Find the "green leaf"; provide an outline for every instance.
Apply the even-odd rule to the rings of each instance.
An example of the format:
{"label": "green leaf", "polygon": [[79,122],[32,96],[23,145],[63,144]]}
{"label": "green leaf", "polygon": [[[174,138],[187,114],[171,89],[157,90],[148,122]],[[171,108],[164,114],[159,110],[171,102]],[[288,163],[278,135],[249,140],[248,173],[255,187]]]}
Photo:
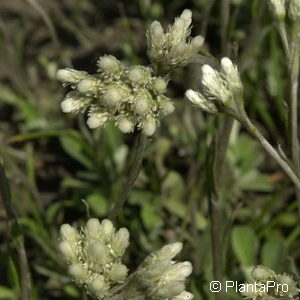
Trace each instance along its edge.
{"label": "green leaf", "polygon": [[10,289],[10,288],[0,285],[0,299],[16,299],[16,295],[14,294],[13,290]]}
{"label": "green leaf", "polygon": [[263,246],[261,256],[261,260],[262,264],[272,269],[277,272],[280,272],[284,270],[283,265],[284,267],[284,262],[286,254],[286,248],[282,239],[271,239],[267,241],[266,241]]}
{"label": "green leaf", "polygon": [[69,134],[64,136],[60,136],[60,141],[63,148],[65,152],[69,154],[72,158],[79,162],[87,168],[89,169],[93,169],[94,165],[94,163],[92,157],[92,151],[88,144],[87,143],[79,133],[75,131],[73,131]]}
{"label": "green leaf", "polygon": [[256,264],[256,259],[259,243],[258,239],[255,233],[251,227],[247,226],[238,225],[233,228],[232,235],[232,246],[236,256],[238,260],[243,267],[247,267],[252,266]]}
{"label": "green leaf", "polygon": [[148,230],[152,230],[156,228],[161,227],[163,224],[163,222],[161,218],[158,214],[155,205],[149,202],[146,202],[142,207],[141,215],[143,222],[145,226]]}
{"label": "green leaf", "polygon": [[108,201],[102,194],[96,193],[92,193],[94,194],[90,194],[86,199],[86,201],[90,207],[93,213],[98,217],[102,217],[106,215],[108,211]]}

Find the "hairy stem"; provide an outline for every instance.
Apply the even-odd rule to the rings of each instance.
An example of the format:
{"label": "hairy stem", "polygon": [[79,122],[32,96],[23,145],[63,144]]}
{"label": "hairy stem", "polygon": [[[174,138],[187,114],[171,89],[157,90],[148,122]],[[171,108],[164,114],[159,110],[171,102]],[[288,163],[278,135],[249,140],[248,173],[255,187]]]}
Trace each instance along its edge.
{"label": "hairy stem", "polygon": [[279,164],[282,169],[286,174],[293,182],[298,190],[300,190],[300,180],[299,178],[294,171],[290,166],[278,153],[274,148],[265,138],[262,134],[252,122],[247,118],[242,121],[244,125],[251,135],[252,135],[259,141],[262,146],[271,157]]}
{"label": "hairy stem", "polygon": [[[297,175],[299,178],[300,172],[299,149],[298,117],[298,90],[299,70],[299,66],[300,44],[299,46],[300,41],[298,37],[298,26],[293,26],[291,44],[292,54],[289,67],[290,79],[289,77],[290,89],[290,123],[291,139],[292,161]],[[298,206],[298,212],[300,218],[300,189],[296,189],[296,194]]]}
{"label": "hairy stem", "polygon": [[141,132],[140,132],[137,138],[138,138],[136,149],[136,151],[134,161],[130,169],[127,181],[126,182],[120,197],[118,201],[114,206],[110,213],[109,218],[112,220],[114,220],[116,216],[122,208],[128,197],[130,192],[131,191],[139,173],[142,164],[142,160],[145,146],[146,145],[147,137]]}

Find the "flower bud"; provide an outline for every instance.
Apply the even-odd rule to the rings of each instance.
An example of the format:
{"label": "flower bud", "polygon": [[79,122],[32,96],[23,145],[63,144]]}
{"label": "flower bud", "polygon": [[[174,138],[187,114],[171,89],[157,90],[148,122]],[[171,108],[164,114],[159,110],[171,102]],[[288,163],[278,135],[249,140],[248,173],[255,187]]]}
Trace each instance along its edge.
{"label": "flower bud", "polygon": [[176,281],[182,281],[192,273],[192,264],[188,261],[184,261],[186,262],[181,262],[177,263],[170,268],[163,276],[165,277],[163,278],[169,278],[169,280]]}
{"label": "flower bud", "polygon": [[155,132],[156,128],[156,120],[152,117],[147,118],[145,121],[144,120],[142,125],[143,131],[143,133],[148,136],[152,136]]}
{"label": "flower bud", "polygon": [[109,273],[110,279],[116,282],[124,282],[127,276],[128,270],[126,266],[122,264],[117,263],[113,265]]}
{"label": "flower bud", "polygon": [[255,280],[265,280],[272,279],[273,276],[275,276],[275,272],[272,270],[264,266],[260,265],[258,265],[252,270],[251,275]]}
{"label": "flower bud", "polygon": [[91,237],[94,238],[94,239],[99,237],[101,233],[100,223],[98,219],[96,218],[92,218],[87,221],[85,229],[85,234],[86,232],[87,237]]}
{"label": "flower bud", "polygon": [[178,242],[173,243],[169,244],[168,244],[163,247],[154,253],[156,259],[159,260],[168,259],[172,259],[181,251],[183,246],[182,243]]}
{"label": "flower bud", "polygon": [[97,261],[97,263],[104,264],[107,262],[107,257],[109,250],[107,246],[103,243],[100,241],[96,241],[88,247],[88,252],[93,258],[93,259]]}
{"label": "flower bud", "polygon": [[128,133],[132,132],[134,128],[134,123],[128,118],[126,117],[122,117],[117,121],[117,125],[120,130],[124,133]]}
{"label": "flower bud", "polygon": [[181,282],[170,282],[166,284],[161,286],[159,291],[159,295],[165,298],[169,299],[173,299],[173,297],[178,295],[182,293],[185,289],[185,285]]}
{"label": "flower bud", "polygon": [[188,9],[185,9],[182,13],[180,17],[181,18],[188,22],[191,22],[192,16],[192,11]]}
{"label": "flower bud", "polygon": [[185,54],[187,47],[186,43],[185,42],[181,42],[176,44],[170,49],[170,55],[175,58],[182,56]]}
{"label": "flower bud", "polygon": [[66,241],[61,241],[63,242],[59,243],[58,247],[60,251],[64,257],[67,261],[74,261],[76,258],[76,254],[70,242]]}
{"label": "flower bud", "polygon": [[101,235],[104,241],[110,241],[113,237],[115,230],[115,229],[112,222],[108,219],[103,219],[101,223]]}
{"label": "flower bud", "polygon": [[144,77],[144,74],[142,70],[138,67],[134,67],[128,72],[128,76],[131,81],[135,83],[139,83],[137,82],[143,81]]}
{"label": "flower bud", "polygon": [[120,63],[117,59],[117,58],[111,55],[108,55],[100,57],[97,63],[99,70],[97,71],[103,71],[107,73],[111,73],[111,74],[119,72],[121,69]]}
{"label": "flower bud", "polygon": [[269,4],[272,12],[275,18],[276,18],[280,21],[283,21],[285,17],[286,13],[285,4],[285,0],[269,0]]}
{"label": "flower bud", "polygon": [[93,293],[96,294],[100,294],[100,295],[104,293],[105,292],[107,288],[107,284],[106,284],[103,276],[99,275],[96,278],[91,281],[88,285],[89,290]]}
{"label": "flower bud", "polygon": [[200,107],[202,110],[212,114],[214,114],[218,113],[218,110],[216,106],[202,95],[201,93],[200,93],[190,89],[186,91],[185,95],[189,101],[190,100],[193,103]]}
{"label": "flower bud", "polygon": [[112,240],[111,245],[112,249],[116,254],[118,256],[122,256],[124,253],[129,244],[129,232],[127,228],[120,228],[115,234]]}
{"label": "flower bud", "polygon": [[72,225],[66,224],[62,224],[60,228],[60,236],[63,241],[67,241],[72,243],[76,242],[77,238],[77,233],[76,229],[71,226]]}
{"label": "flower bud", "polygon": [[77,86],[77,90],[81,93],[83,94],[90,93],[94,94],[97,93],[97,81],[95,79],[91,78],[87,78],[80,81]]}
{"label": "flower bud", "polygon": [[163,39],[163,35],[164,35],[163,29],[161,23],[157,21],[153,21],[155,22],[152,22],[150,29],[152,37],[157,40],[159,40]]}
{"label": "flower bud", "polygon": [[121,102],[122,98],[122,94],[118,88],[116,87],[111,87],[104,93],[103,98],[104,103],[109,106],[115,106],[119,104]]}
{"label": "flower bud", "polygon": [[167,86],[167,82],[162,78],[158,77],[159,78],[155,78],[153,82],[153,89],[156,91],[154,92],[160,93],[164,93],[166,90]]}
{"label": "flower bud", "polygon": [[88,273],[86,269],[80,264],[79,263],[75,263],[69,266],[69,273],[72,278],[74,278],[74,280],[80,283],[84,283],[88,278]]}
{"label": "flower bud", "polygon": [[183,292],[173,298],[173,300],[192,300],[194,298],[193,294],[189,293],[191,292],[184,291]]}
{"label": "flower bud", "polygon": [[99,127],[103,127],[107,122],[109,119],[109,117],[107,113],[101,113],[91,112],[87,120],[87,124],[89,128],[94,129]]}
{"label": "flower bud", "polygon": [[236,66],[235,66],[229,58],[225,57],[224,56],[221,60],[221,64],[222,70],[224,73],[226,77],[226,79],[229,85],[235,93],[237,93],[241,91],[243,87],[241,82],[239,73]]}
{"label": "flower bud", "polygon": [[83,71],[79,71],[72,69],[67,68],[65,69],[59,69],[56,74],[56,78],[60,81],[66,83],[72,83],[76,84],[77,83],[81,80],[86,77],[88,73]]}
{"label": "flower bud", "polygon": [[175,108],[174,104],[169,100],[165,101],[161,104],[161,110],[164,115],[168,115],[174,112]]}
{"label": "flower bud", "polygon": [[200,35],[196,36],[196,37],[192,39],[191,43],[191,47],[196,51],[199,51],[203,45],[204,41],[204,38],[201,36]]}
{"label": "flower bud", "polygon": [[146,115],[150,110],[150,102],[152,99],[150,94],[146,91],[142,91],[136,95],[135,100],[133,104],[134,112],[140,115]]}

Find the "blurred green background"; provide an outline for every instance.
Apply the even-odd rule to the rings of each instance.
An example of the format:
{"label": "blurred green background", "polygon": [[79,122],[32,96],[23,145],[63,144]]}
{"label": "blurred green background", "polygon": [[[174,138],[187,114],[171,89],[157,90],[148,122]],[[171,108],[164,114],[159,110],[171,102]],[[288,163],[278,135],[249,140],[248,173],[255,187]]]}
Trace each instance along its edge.
{"label": "blurred green background", "polygon": [[[54,77],[58,68],[70,67],[96,73],[96,61],[100,55],[112,54],[128,64],[147,64],[145,30],[155,18],[167,26],[185,7],[193,11],[193,35],[202,34],[206,38],[205,49],[218,58],[225,54],[237,62],[243,79],[246,109],[270,141],[289,151],[286,121],[286,69],[281,44],[265,0],[232,0],[225,48],[220,38],[224,23],[222,1],[202,0],[174,0],[170,1],[134,0],[129,1],[81,0],[0,0],[0,135],[1,160],[4,164],[11,191],[11,207],[15,212],[21,230],[10,229],[4,205],[0,203],[0,299],[18,299],[22,291],[22,262],[19,243],[24,244],[31,274],[31,299],[82,299],[82,292],[68,278],[56,249],[59,226],[63,223],[82,224],[90,216],[104,219],[120,194],[134,154],[135,136],[123,134],[112,124],[103,130],[90,131],[86,126],[84,115],[74,116],[64,115],[60,110],[60,104],[66,92]],[[167,94],[175,101],[176,111],[161,122],[159,131],[148,142],[141,172],[128,201],[117,219],[117,224],[128,228],[131,233],[131,243],[125,260],[132,271],[147,254],[168,242],[181,241],[185,246],[179,260],[191,260],[195,269],[187,287],[195,294],[195,299],[215,299],[209,291],[209,282],[213,279],[210,234],[210,223],[208,215],[206,162],[210,144],[220,119],[202,113],[183,98],[186,88],[195,88],[199,83],[201,63],[196,63],[175,73]],[[224,267],[224,278],[244,282],[252,266],[263,264],[279,272],[288,272],[297,276],[297,263],[300,255],[298,218],[293,186],[276,164],[238,124],[234,123],[222,183],[222,215]],[[225,299],[242,299],[233,290]]]}

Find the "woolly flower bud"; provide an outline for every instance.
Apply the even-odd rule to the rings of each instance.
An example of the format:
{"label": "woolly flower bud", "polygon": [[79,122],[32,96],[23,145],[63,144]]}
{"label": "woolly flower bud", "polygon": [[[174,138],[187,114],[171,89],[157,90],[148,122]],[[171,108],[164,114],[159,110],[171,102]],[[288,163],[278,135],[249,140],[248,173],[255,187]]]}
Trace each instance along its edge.
{"label": "woolly flower bud", "polygon": [[149,92],[146,90],[144,90],[142,91],[136,95],[135,100],[133,104],[134,110],[134,112],[140,115],[145,115],[150,111],[151,107],[150,105],[151,101],[153,101],[151,96]]}
{"label": "woolly flower bud", "polygon": [[191,46],[195,51],[199,51],[201,47],[202,47],[204,42],[204,38],[201,36],[200,35],[196,36],[196,37],[192,39],[191,44]]}
{"label": "woolly flower bud", "polygon": [[81,80],[86,77],[88,73],[83,71],[79,71],[72,69],[67,68],[65,69],[59,69],[56,74],[56,78],[60,81],[66,83],[72,83],[76,84],[77,83]]}
{"label": "woolly flower bud", "polygon": [[108,55],[100,57],[97,63],[98,67],[99,67],[98,71],[101,71],[112,74],[117,73],[121,71],[121,65],[118,59],[115,57],[111,55]]}
{"label": "woolly flower bud", "polygon": [[153,117],[149,117],[144,121],[143,122],[142,126],[143,128],[143,133],[148,136],[152,136],[155,132],[156,128],[156,121]]}
{"label": "woolly flower bud", "polygon": [[229,58],[225,57],[223,57],[221,60],[221,64],[222,70],[224,73],[227,81],[229,85],[232,89],[234,93],[240,93],[243,87],[240,79],[240,75],[235,64],[234,66],[232,62]]}
{"label": "woolly flower bud", "polygon": [[173,300],[192,300],[194,297],[192,293],[185,291],[183,291],[183,292],[173,298]]}
{"label": "woolly flower bud", "polygon": [[97,241],[95,242],[89,246],[88,251],[88,252],[93,258],[93,259],[97,261],[97,263],[104,264],[106,263],[107,256],[109,251],[108,247],[103,243],[101,241]]}
{"label": "woolly flower bud", "polygon": [[190,89],[186,91],[185,95],[189,101],[190,100],[193,103],[200,107],[202,110],[212,114],[214,114],[218,113],[218,109],[217,108],[213,103],[208,100],[200,93]]}
{"label": "woolly flower bud", "polygon": [[85,229],[86,236],[90,238],[95,238],[99,237],[100,233],[100,224],[99,220],[95,218],[92,218],[87,221]]}
{"label": "woolly flower bud", "polygon": [[119,104],[121,102],[122,98],[122,94],[120,90],[116,87],[109,87],[105,93],[104,92],[103,99],[104,103],[109,106],[115,106]]}
{"label": "woolly flower bud", "polygon": [[75,263],[71,265],[70,265],[69,269],[69,273],[74,279],[76,281],[80,283],[84,283],[88,278],[88,274],[86,269],[80,264],[79,263]]}
{"label": "woolly flower bud", "polygon": [[290,18],[295,22],[300,22],[300,1],[298,0],[289,0],[288,4],[289,14]]}
{"label": "woolly flower bud", "polygon": [[116,263],[118,264],[114,264],[109,272],[110,279],[116,282],[124,282],[127,276],[128,270],[126,266],[122,264]]}
{"label": "woolly flower bud", "polygon": [[175,108],[174,104],[169,100],[165,100],[167,101],[163,101],[161,105],[161,111],[164,115],[168,115],[174,112]]}
{"label": "woolly flower bud", "polygon": [[69,93],[66,97],[61,103],[61,108],[64,113],[68,113],[77,112],[86,107],[87,103],[86,99],[77,95],[73,93]]}
{"label": "woolly flower bud", "polygon": [[274,275],[275,277],[275,272],[272,270],[264,266],[260,265],[258,265],[252,270],[251,275],[255,280],[266,280],[271,279]]}
{"label": "woolly flower bud", "polygon": [[129,244],[129,232],[127,228],[120,228],[115,234],[111,242],[111,246],[113,251],[114,251],[117,256],[122,256],[124,253]]}
{"label": "woolly flower bud", "polygon": [[180,17],[183,19],[187,22],[191,22],[192,16],[192,11],[188,9],[185,9],[182,13]]}
{"label": "woolly flower bud", "polygon": [[117,125],[120,130],[124,133],[128,133],[133,131],[134,127],[134,123],[128,118],[126,117],[122,117],[117,121]]}
{"label": "woolly flower bud", "polygon": [[156,251],[154,255],[156,260],[171,259],[172,259],[178,254],[181,252],[183,246],[182,243],[178,242],[173,243],[169,244],[168,244],[163,247],[157,251]]}
{"label": "woolly flower bud", "polygon": [[157,21],[153,21],[150,27],[150,31],[153,39],[159,40],[163,39],[164,32],[162,27],[161,23]]}
{"label": "woolly flower bud", "polygon": [[96,94],[97,92],[97,82],[94,78],[90,77],[82,80],[78,83],[77,88],[78,91],[83,94],[89,94],[87,93]]}
{"label": "woolly flower bud", "polygon": [[155,78],[153,82],[153,88],[155,92],[160,93],[164,93],[166,90],[167,86],[167,82],[163,78],[157,77],[159,78]]}
{"label": "woolly flower bud", "polygon": [[128,77],[132,84],[132,85],[143,86],[144,86],[150,82],[151,76],[150,69],[146,67],[140,66],[134,66],[136,67],[132,67],[128,72]]}
{"label": "woolly flower bud", "polygon": [[113,224],[110,220],[106,219],[104,219],[101,223],[101,232],[102,236],[105,241],[110,241],[112,238],[114,234],[115,229],[114,228]]}
{"label": "woolly flower bud", "polygon": [[284,20],[286,13],[285,4],[285,0],[269,0],[269,2],[270,8],[272,12],[275,17],[276,18],[281,21]]}
{"label": "woolly flower bud", "polygon": [[71,226],[68,224],[62,224],[60,228],[60,236],[63,241],[67,241],[72,243],[76,242],[77,238],[77,233],[76,229]]}
{"label": "woolly flower bud", "polygon": [[107,288],[107,284],[106,284],[103,276],[99,275],[89,283],[88,286],[91,292],[97,295],[98,294],[104,294]]}
{"label": "woolly flower bud", "polygon": [[170,53],[169,55],[174,59],[181,56],[184,56],[185,52],[186,52],[187,46],[185,42],[180,42],[176,44],[170,49]]}
{"label": "woolly flower bud", "polygon": [[99,127],[103,127],[107,122],[109,120],[109,116],[107,113],[103,113],[91,112],[87,120],[87,124],[89,128],[94,129]]}
{"label": "woolly flower bud", "polygon": [[66,241],[62,241],[58,246],[59,250],[67,261],[74,261],[76,258],[76,254],[70,242]]}
{"label": "woolly flower bud", "polygon": [[173,297],[181,293],[185,290],[185,286],[184,283],[180,282],[170,282],[166,284],[161,286],[159,291],[158,292],[160,296],[170,299],[171,297],[173,300]]}
{"label": "woolly flower bud", "polygon": [[163,276],[165,278],[169,280],[170,281],[182,281],[192,273],[192,264],[188,261],[183,262],[177,263],[170,268]]}

